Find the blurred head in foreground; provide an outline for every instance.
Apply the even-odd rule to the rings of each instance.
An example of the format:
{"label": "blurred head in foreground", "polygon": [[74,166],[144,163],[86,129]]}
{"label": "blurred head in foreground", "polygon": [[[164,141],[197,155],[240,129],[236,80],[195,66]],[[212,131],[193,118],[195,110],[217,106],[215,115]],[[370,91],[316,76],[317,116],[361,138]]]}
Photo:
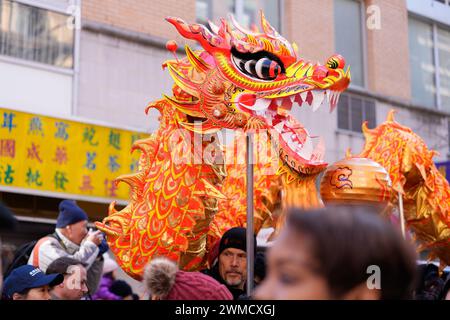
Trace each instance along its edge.
{"label": "blurred head in foreground", "polygon": [[415,253],[412,247],[404,241],[400,233],[392,226],[374,213],[368,213],[368,208],[339,206],[309,211],[303,211],[299,209],[290,209],[285,227],[268,253],[267,259],[268,271],[266,278],[257,289],[254,295],[256,299],[364,299],[409,299],[415,283]]}
{"label": "blurred head in foreground", "polygon": [[225,285],[221,284],[213,278],[200,272],[186,272],[178,269],[178,266],[172,261],[166,258],[159,257],[152,260],[146,267],[144,273],[144,282],[151,295],[151,300],[232,300],[233,296]]}

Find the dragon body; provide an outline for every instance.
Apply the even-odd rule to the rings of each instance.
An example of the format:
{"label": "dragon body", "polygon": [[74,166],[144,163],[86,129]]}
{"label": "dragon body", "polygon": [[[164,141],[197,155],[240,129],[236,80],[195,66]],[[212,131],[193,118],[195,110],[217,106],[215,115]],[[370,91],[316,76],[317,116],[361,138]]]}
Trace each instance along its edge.
{"label": "dragon body", "polygon": [[442,267],[450,264],[450,187],[448,182],[435,166],[433,159],[436,152],[428,148],[423,140],[409,128],[402,125],[394,120],[394,111],[390,111],[386,121],[374,129],[369,129],[366,123],[363,124],[363,132],[366,140],[363,150],[358,156],[372,159],[385,168],[389,174],[392,184],[392,204],[398,207],[398,196],[401,195],[403,199],[404,214],[406,225],[413,233],[420,245],[419,250],[427,250],[430,259],[439,258]]}
{"label": "dragon body", "polygon": [[289,114],[292,107],[309,107],[313,111],[325,104],[332,110],[336,107],[340,93],[349,86],[350,72],[342,56],[333,54],[324,65],[314,64],[297,57],[296,45],[288,42],[273,28],[261,13],[261,30],[245,30],[231,16],[229,20],[221,19],[220,27],[210,23],[209,29],[202,24],[189,24],[178,18],[166,18],[183,37],[196,41],[202,48],[194,51],[186,45],[186,58],[166,61],[163,65],[174,79],[173,94],[150,104],[148,108],[157,108],[161,114],[159,129],[148,138],[136,142],[132,148],[141,150],[138,172],[116,179],[130,185],[132,193],[129,203],[123,210],[116,211],[112,202],[107,218],[95,225],[106,234],[108,242],[122,269],[136,279],[140,279],[145,265],[154,257],[163,255],[175,260],[184,270],[197,270],[205,265],[207,251],[226,229],[238,225],[245,225],[246,198],[245,187],[245,146],[241,141],[228,149],[220,144],[217,133],[222,129],[236,130],[236,141],[250,132],[256,136],[255,160],[262,155],[265,160],[255,163],[255,232],[266,223],[281,224],[284,218],[275,218],[273,213],[279,211],[280,206],[295,205],[307,207],[320,205],[314,182],[317,175],[326,168],[322,143],[313,146],[313,137],[302,124]]}
{"label": "dragon body", "polygon": [[[145,265],[155,256],[165,256],[175,261],[185,270],[198,270],[206,265],[208,252],[228,228],[246,225],[246,134],[254,137],[254,209],[255,232],[267,225],[280,229],[284,222],[283,208],[294,206],[306,208],[322,206],[315,184],[318,175],[327,168],[322,143],[313,144],[313,137],[303,125],[289,114],[292,107],[309,107],[312,111],[329,104],[331,112],[336,106],[340,95],[349,85],[350,73],[342,56],[333,54],[324,65],[311,63],[297,57],[296,47],[278,34],[261,13],[261,31],[243,29],[231,16],[229,20],[221,19],[220,27],[210,22],[209,28],[200,24],[189,24],[178,18],[166,18],[183,37],[196,41],[202,48],[194,51],[186,45],[186,57],[167,61],[163,64],[174,80],[172,94],[149,104],[148,108],[157,108],[161,114],[159,129],[146,139],[136,141],[132,149],[141,151],[138,172],[119,177],[116,181],[130,184],[132,195],[127,206],[118,212],[111,203],[108,216],[95,225],[106,234],[108,242],[122,269],[135,279],[141,279]],[[330,191],[334,200],[344,195],[347,202],[355,194],[360,202],[365,191],[368,199],[397,205],[398,193],[403,196],[406,222],[424,247],[446,264],[450,263],[449,185],[432,163],[433,153],[418,136],[409,129],[395,122],[391,114],[386,122],[374,129],[362,128],[367,142],[363,150],[352,163],[339,163],[322,182],[322,189]],[[231,129],[236,133],[232,144],[222,144],[219,133],[223,129]]]}

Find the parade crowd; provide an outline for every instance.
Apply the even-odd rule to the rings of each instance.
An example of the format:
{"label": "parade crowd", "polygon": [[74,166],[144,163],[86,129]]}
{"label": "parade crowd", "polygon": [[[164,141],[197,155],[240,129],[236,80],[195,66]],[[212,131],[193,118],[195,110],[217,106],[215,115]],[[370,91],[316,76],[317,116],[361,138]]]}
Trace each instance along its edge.
{"label": "parade crowd", "polygon": [[[181,271],[176,263],[163,257],[156,257],[146,266],[142,280],[147,291],[146,295],[138,296],[127,282],[117,278],[118,265],[108,252],[109,248],[101,232],[88,230],[88,215],[72,200],[63,200],[59,206],[59,212],[54,233],[25,245],[8,256],[2,249],[0,284],[3,300],[137,300],[141,299],[162,300],[242,300],[253,299],[274,300],[297,299],[390,299],[449,300],[450,275],[432,263],[420,264],[413,246],[403,238],[396,227],[386,221],[370,208],[354,206],[329,207],[307,211],[293,208],[288,212],[285,226],[268,248],[259,248],[254,236],[254,279],[247,278],[247,258],[246,229],[239,227],[229,229],[208,253],[208,268],[197,272]],[[0,205],[0,229],[12,229],[16,223],[7,209]],[[252,281],[253,291],[251,295],[246,294],[247,281]]]}

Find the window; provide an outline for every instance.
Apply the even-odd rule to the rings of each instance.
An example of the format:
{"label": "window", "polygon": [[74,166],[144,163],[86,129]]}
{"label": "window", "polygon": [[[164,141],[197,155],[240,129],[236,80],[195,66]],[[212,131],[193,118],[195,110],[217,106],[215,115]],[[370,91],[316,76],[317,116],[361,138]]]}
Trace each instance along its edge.
{"label": "window", "polygon": [[363,4],[361,1],[353,0],[335,0],[334,4],[335,50],[336,52],[344,56],[346,60],[346,65],[351,66],[352,80],[352,84],[361,87],[365,87],[364,72],[364,52],[363,41],[364,37],[363,30],[363,20],[362,14]]}
{"label": "window", "polygon": [[68,68],[72,68],[73,64],[74,38],[74,30],[69,28],[67,23],[68,15],[8,0],[0,0],[0,55],[2,55],[46,64],[59,67]]}
{"label": "window", "polygon": [[439,99],[441,107],[444,110],[450,112],[450,30],[446,30],[441,28],[437,28],[438,55],[439,63],[439,73],[438,71],[439,79],[439,86],[438,91],[440,99]]}
{"label": "window", "polygon": [[435,95],[436,89],[435,80],[434,55],[433,30],[432,25],[415,19],[409,19],[409,42],[412,95],[415,102],[425,106],[432,107],[436,105]]}
{"label": "window", "polygon": [[[448,147],[450,151],[450,119],[447,120],[448,132],[447,130],[448,136]],[[447,178],[450,179],[450,176]]]}
{"label": "window", "polygon": [[429,108],[437,108],[450,113],[450,30],[443,28],[432,23],[426,22],[416,18],[409,17],[409,49],[410,61],[412,98],[414,102]]}
{"label": "window", "polygon": [[273,27],[280,31],[280,0],[196,0],[196,9],[197,21],[203,24],[207,24],[208,20],[216,22],[220,17],[226,17],[228,13],[232,13],[242,26],[249,28],[253,25],[260,27],[259,20],[259,10],[262,9],[267,19]]}
{"label": "window", "polygon": [[361,126],[364,121],[368,121],[369,128],[372,128],[376,126],[376,122],[375,101],[370,99],[363,98],[359,96],[346,94],[342,94],[339,100],[337,117],[338,121],[338,129],[348,130],[355,132],[362,132]]}

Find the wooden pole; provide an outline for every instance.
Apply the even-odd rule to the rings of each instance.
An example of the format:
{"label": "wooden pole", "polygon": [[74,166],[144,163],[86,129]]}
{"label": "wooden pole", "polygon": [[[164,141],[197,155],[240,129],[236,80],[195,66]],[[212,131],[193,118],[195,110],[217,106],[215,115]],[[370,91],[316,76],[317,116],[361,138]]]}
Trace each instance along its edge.
{"label": "wooden pole", "polygon": [[254,202],[253,203],[254,195],[254,180],[253,147],[252,134],[248,133],[246,137],[247,163],[246,182],[247,180],[247,220],[246,237],[247,259],[247,275],[246,288],[247,296],[250,296],[253,289],[254,269],[254,228],[253,224]]}
{"label": "wooden pole", "polygon": [[398,193],[399,211],[401,227],[401,231],[404,238],[406,237],[405,232],[405,220],[403,206],[403,198],[401,193],[399,191]]}

